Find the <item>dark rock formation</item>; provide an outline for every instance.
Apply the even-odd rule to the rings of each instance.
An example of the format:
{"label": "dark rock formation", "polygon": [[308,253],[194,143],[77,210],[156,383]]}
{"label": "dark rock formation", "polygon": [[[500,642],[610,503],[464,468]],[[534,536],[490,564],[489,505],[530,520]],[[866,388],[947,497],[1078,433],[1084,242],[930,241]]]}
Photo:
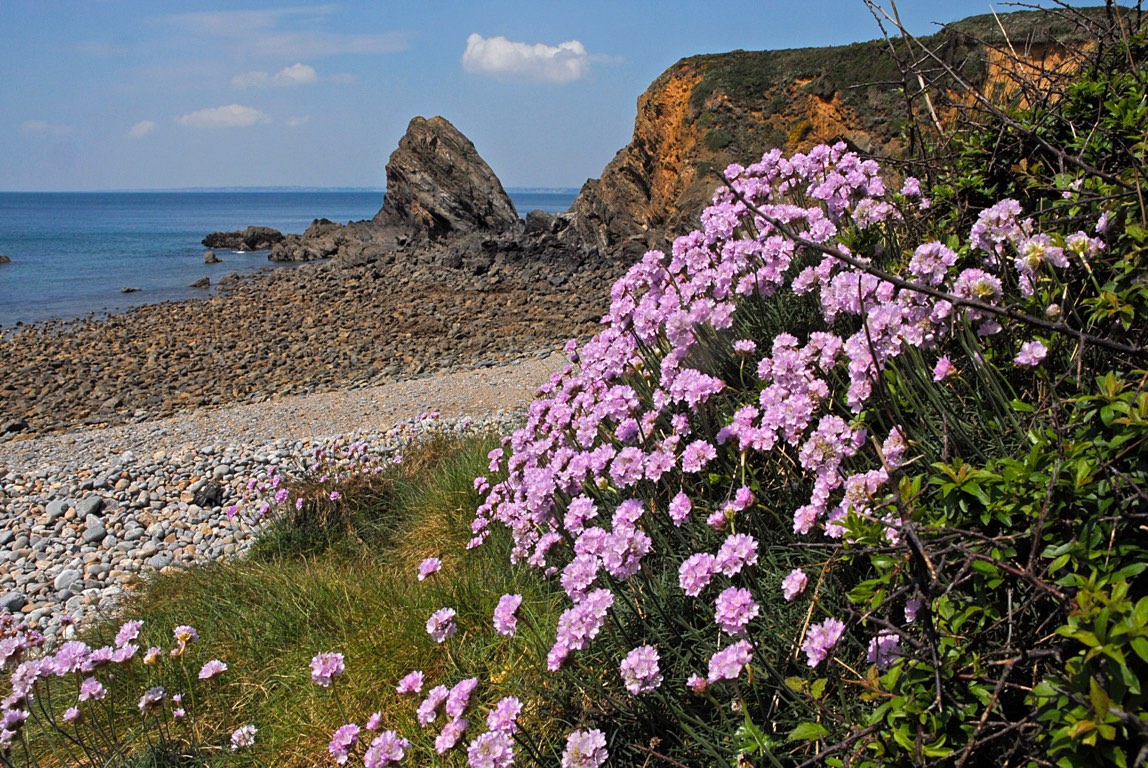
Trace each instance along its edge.
{"label": "dark rock formation", "polygon": [[141,289],[137,287],[125,286],[120,289],[120,292],[124,294],[139,292]]}
{"label": "dark rock formation", "polygon": [[519,227],[520,221],[512,202],[494,173],[478,153],[473,144],[443,117],[415,117],[386,165],[387,188],[382,208],[374,219],[376,223],[409,231],[413,240],[438,240],[475,231],[502,231]]}
{"label": "dark rock formation", "polygon": [[222,262],[218,257],[213,250],[207,250],[204,254],[204,264],[217,264]]}
{"label": "dark rock formation", "polygon": [[306,261],[339,257],[354,263],[368,263],[399,249],[412,249],[450,241],[474,233],[491,234],[521,229],[522,223],[497,177],[478,154],[473,144],[443,117],[414,118],[386,166],[387,189],[381,209],[371,221],[353,222],[343,225],[319,218],[301,235],[288,234],[271,249],[270,261]]}
{"label": "dark rock formation", "polygon": [[244,231],[218,232],[208,234],[201,243],[209,249],[227,249],[239,251],[251,251],[268,250],[284,238],[282,233],[269,227],[251,226]]}
{"label": "dark rock formation", "polygon": [[202,289],[206,289],[210,287],[210,278],[205,276],[205,277],[199,279],[192,283],[189,287],[193,288]]}
{"label": "dark rock formation", "polygon": [[11,263],[11,258],[3,254],[0,254],[0,264],[6,264]]}

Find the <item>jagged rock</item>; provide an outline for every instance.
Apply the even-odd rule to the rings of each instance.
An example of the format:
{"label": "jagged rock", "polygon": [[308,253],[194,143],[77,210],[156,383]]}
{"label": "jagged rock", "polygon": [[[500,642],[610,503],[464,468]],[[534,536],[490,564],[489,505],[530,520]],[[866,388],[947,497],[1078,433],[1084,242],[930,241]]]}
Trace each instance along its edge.
{"label": "jagged rock", "polygon": [[406,132],[386,166],[387,189],[382,208],[374,219],[375,223],[409,231],[414,240],[438,240],[475,231],[502,231],[519,228],[520,221],[513,204],[497,178],[469,140],[445,119],[416,117],[410,123]]}
{"label": "jagged rock", "polygon": [[218,257],[213,250],[207,250],[204,254],[204,264],[217,264],[222,262]]}
{"label": "jagged rock", "polygon": [[0,254],[0,264],[7,264],[11,263],[11,258],[4,254]]}
{"label": "jagged rock", "polygon": [[268,227],[256,226],[251,226],[242,231],[222,232],[215,232],[208,235],[203,239],[202,244],[210,249],[224,248],[239,251],[255,251],[271,249],[275,244],[283,239],[284,235],[277,230]]}
{"label": "jagged rock", "polygon": [[210,287],[210,278],[205,276],[196,281],[192,283],[189,287],[200,289],[206,289]]}
{"label": "jagged rock", "polygon": [[120,293],[127,294],[137,292],[139,292],[141,289],[137,287],[125,286],[120,289]]}
{"label": "jagged rock", "polygon": [[222,503],[223,495],[223,488],[219,483],[209,482],[202,489],[196,491],[192,501],[195,505],[209,509],[218,506]]}

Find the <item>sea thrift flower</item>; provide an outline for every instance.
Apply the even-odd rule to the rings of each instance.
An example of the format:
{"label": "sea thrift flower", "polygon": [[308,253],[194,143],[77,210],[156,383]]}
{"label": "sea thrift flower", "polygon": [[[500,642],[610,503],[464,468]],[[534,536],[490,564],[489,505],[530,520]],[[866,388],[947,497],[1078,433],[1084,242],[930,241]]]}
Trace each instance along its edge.
{"label": "sea thrift flower", "polygon": [[517,627],[517,618],[516,613],[522,602],[522,594],[506,594],[501,597],[494,613],[493,620],[494,628],[501,634],[508,636],[514,635]]}
{"label": "sea thrift flower", "polygon": [[689,497],[683,492],[679,492],[671,501],[668,508],[668,513],[675,526],[680,527],[689,517],[692,507]]}
{"label": "sea thrift flower", "polygon": [[643,645],[630,651],[620,665],[620,672],[626,689],[633,695],[639,695],[653,691],[661,684],[663,679],[658,666],[659,655],[654,647],[647,645]]}
{"label": "sea thrift flower", "polygon": [[736,637],[744,636],[748,623],[759,615],[760,607],[753,598],[749,590],[743,588],[729,587],[720,594],[715,603],[715,620],[719,627],[726,633]]}
{"label": "sea thrift flower", "polygon": [[481,735],[471,743],[468,749],[468,760],[467,765],[471,768],[508,768],[514,764],[513,740],[508,733],[499,731],[490,731]]}
{"label": "sea thrift flower", "polygon": [[125,622],[120,628],[115,637],[114,643],[117,648],[121,648],[138,638],[143,622],[134,620]]}
{"label": "sea thrift flower", "polygon": [[704,678],[695,674],[691,674],[687,680],[686,685],[695,695],[704,695],[708,689],[708,681]]}
{"label": "sea thrift flower", "polygon": [[501,731],[511,735],[517,732],[516,718],[522,710],[522,705],[519,699],[509,695],[498,702],[488,715],[487,720],[487,727],[489,731]]}
{"label": "sea thrift flower", "polygon": [[692,473],[700,472],[711,461],[717,456],[716,450],[713,445],[704,440],[697,440],[690,443],[683,451],[681,464],[683,472]]}
{"label": "sea thrift flower", "polygon": [[570,733],[567,739],[567,745],[561,759],[561,768],[600,768],[608,758],[605,736],[599,729],[579,730]]}
{"label": "sea thrift flower", "polygon": [[435,720],[438,709],[449,696],[449,689],[442,684],[431,689],[426,697],[420,704],[417,709],[416,714],[417,719],[420,724],[424,728]]}
{"label": "sea thrift flower", "polygon": [[948,356],[944,356],[939,358],[933,369],[933,381],[939,382],[956,373],[956,369],[952,364]]}
{"label": "sea thrift flower", "polygon": [[790,572],[782,582],[782,590],[784,598],[787,602],[791,601],[804,590],[808,582],[808,578],[802,569],[798,568]]}
{"label": "sea thrift flower", "polygon": [[422,581],[431,575],[438,572],[441,567],[441,559],[433,557],[424,559],[418,566],[418,580]]}
{"label": "sea thrift flower", "polygon": [[743,669],[752,659],[752,645],[746,640],[740,640],[713,654],[710,660],[707,681],[712,684],[720,680],[736,680],[740,675]]}
{"label": "sea thrift flower", "polygon": [[316,655],[310,663],[311,677],[315,683],[323,687],[329,687],[335,678],[343,673],[345,669],[344,656],[340,653],[324,652]]}
{"label": "sea thrift flower", "polygon": [[369,730],[378,732],[382,725],[382,712],[376,711],[369,716],[365,726]]}
{"label": "sea thrift flower", "polygon": [[458,719],[464,714],[469,704],[470,697],[477,686],[478,682],[477,678],[467,678],[456,684],[450,691],[445,703],[444,710],[447,715],[453,719]]}
{"label": "sea thrift flower", "polygon": [[141,698],[138,703],[138,709],[142,714],[158,706],[162,701],[165,695],[164,688],[156,686],[148,689]]}
{"label": "sea thrift flower", "polygon": [[757,541],[747,534],[731,534],[722,545],[718,552],[714,561],[714,568],[727,576],[732,577],[741,571],[744,567],[754,565],[758,562]]}
{"label": "sea thrift flower", "polygon": [[329,493],[329,499],[332,501],[336,501],[340,499],[341,495],[339,491],[334,490]]}
{"label": "sea thrift flower", "polygon": [[383,768],[388,765],[402,761],[405,756],[405,750],[409,748],[410,744],[408,740],[398,735],[397,731],[389,730],[381,733],[372,741],[364,756],[364,768]]}
{"label": "sea thrift flower", "polygon": [[423,672],[417,670],[409,673],[400,680],[396,688],[398,694],[418,693],[422,690],[424,678]]}
{"label": "sea thrift flower", "polygon": [[236,751],[253,746],[258,729],[253,725],[245,725],[238,728],[231,734],[230,741],[232,751]]}
{"label": "sea thrift flower", "polygon": [[710,582],[716,570],[716,559],[708,553],[695,553],[685,560],[679,568],[679,583],[682,589],[688,596],[695,597],[699,595]]}
{"label": "sea thrift flower", "polygon": [[178,644],[185,647],[198,639],[198,633],[193,627],[182,625],[176,627],[173,631],[173,635]]}
{"label": "sea thrift flower", "polygon": [[900,637],[895,633],[888,630],[883,630],[871,639],[868,649],[867,658],[868,662],[875,665],[882,671],[888,669],[900,655]]}
{"label": "sea thrift flower", "polygon": [[69,707],[64,713],[62,717],[65,722],[73,723],[79,721],[81,714],[79,710],[75,707]]}
{"label": "sea thrift flower", "polygon": [[203,665],[198,675],[199,680],[209,680],[228,670],[227,664],[219,660],[211,660]]}
{"label": "sea thrift flower", "polygon": [[1014,363],[1021,366],[1032,367],[1038,366],[1045,358],[1048,351],[1046,346],[1041,341],[1030,341],[1022,344],[1021,349],[1014,359]]}
{"label": "sea thrift flower", "polygon": [[335,759],[336,763],[342,765],[346,763],[354,746],[358,741],[360,730],[359,726],[353,723],[341,725],[334,733],[329,744],[329,752]]}
{"label": "sea thrift flower", "polygon": [[466,719],[460,718],[448,722],[440,733],[436,738],[434,744],[435,749],[438,754],[444,754],[458,744],[458,743],[469,724]]}
{"label": "sea thrift flower", "polygon": [[87,677],[81,684],[78,696],[78,700],[82,702],[90,700],[101,700],[105,698],[107,692],[105,688],[99,680],[94,677]]}
{"label": "sea thrift flower", "polygon": [[837,643],[844,631],[845,625],[839,620],[831,617],[818,624],[813,625],[809,630],[802,647],[807,656],[807,662],[809,666],[815,668],[827,657],[829,652]]}
{"label": "sea thrift flower", "polygon": [[440,644],[457,633],[457,627],[455,620],[456,612],[449,608],[442,608],[432,614],[426,624],[426,630],[435,642]]}
{"label": "sea thrift flower", "polygon": [[915,622],[919,611],[923,605],[922,601],[915,599],[911,599],[906,602],[904,612],[906,623],[911,623]]}

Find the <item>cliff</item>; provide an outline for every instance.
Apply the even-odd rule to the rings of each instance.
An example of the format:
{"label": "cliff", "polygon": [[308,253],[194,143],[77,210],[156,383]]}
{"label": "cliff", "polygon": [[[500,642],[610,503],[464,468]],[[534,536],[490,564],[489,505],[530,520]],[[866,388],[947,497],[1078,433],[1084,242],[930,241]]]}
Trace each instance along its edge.
{"label": "cliff", "polygon": [[[864,153],[893,157],[905,150],[906,100],[902,74],[884,39],[843,46],[703,55],[682,59],[663,72],[638,99],[633,138],[604,169],[600,178],[587,181],[572,208],[574,232],[591,248],[637,254],[651,247],[664,247],[667,238],[689,228],[710,199],[723,171],[730,163],[750,163],[775,146],[790,154],[820,143],[843,140]],[[1006,93],[1011,85],[1000,77],[1002,58],[993,47],[1007,43],[996,16],[986,15],[966,19],[922,40],[966,80],[989,92]],[[1080,21],[1105,9],[1089,9],[1081,16],[1038,11],[1003,14],[999,17],[1008,34],[1007,44],[1037,69],[1062,66],[1073,49],[1091,37]]]}

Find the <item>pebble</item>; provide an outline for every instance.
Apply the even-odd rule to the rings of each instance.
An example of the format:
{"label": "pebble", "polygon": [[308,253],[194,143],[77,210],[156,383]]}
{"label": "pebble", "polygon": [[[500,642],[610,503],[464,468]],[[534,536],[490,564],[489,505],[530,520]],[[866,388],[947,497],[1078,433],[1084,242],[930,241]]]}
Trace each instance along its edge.
{"label": "pebble", "polygon": [[[45,438],[52,447],[50,455],[16,454],[0,450],[0,485],[6,502],[0,509],[0,609],[20,614],[54,643],[67,638],[72,630],[59,620],[66,614],[80,622],[114,610],[121,595],[151,573],[244,555],[254,541],[260,527],[243,514],[228,517],[225,508],[242,500],[249,478],[265,478],[270,467],[304,467],[316,446],[335,440],[368,442],[374,455],[385,456],[399,452],[429,421],[407,420],[384,431],[309,439],[286,437],[264,442],[197,444],[193,441],[174,449],[124,450],[109,443],[103,430],[71,433],[71,439]],[[516,412],[501,410],[482,418],[436,419],[434,429],[456,433],[488,425],[507,433],[517,422]],[[134,441],[141,449],[167,429],[154,424],[124,427],[137,430]],[[187,501],[187,495],[215,485],[219,503],[209,508]]]}

